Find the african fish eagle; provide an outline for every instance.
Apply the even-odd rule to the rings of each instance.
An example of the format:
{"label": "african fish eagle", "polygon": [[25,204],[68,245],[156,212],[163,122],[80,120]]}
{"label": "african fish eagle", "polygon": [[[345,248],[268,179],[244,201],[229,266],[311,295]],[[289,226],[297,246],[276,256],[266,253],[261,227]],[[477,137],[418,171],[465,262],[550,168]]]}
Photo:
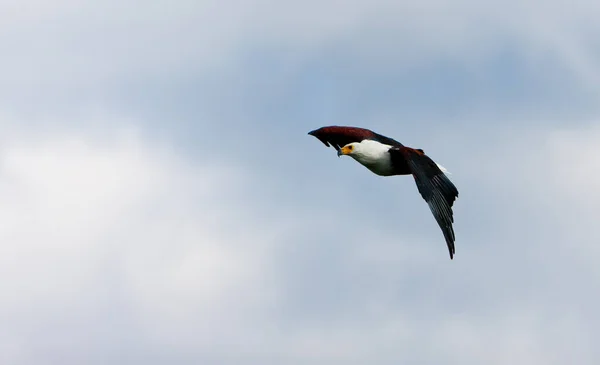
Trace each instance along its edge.
{"label": "african fish eagle", "polygon": [[446,170],[426,155],[422,149],[416,149],[408,147],[393,139],[374,132],[368,129],[344,126],[326,126],[307,133],[322,141],[327,146],[333,146],[337,151],[338,156],[347,155],[351,157],[374,173],[381,176],[406,175],[412,174],[415,180],[419,192],[428,205],[443,233],[452,260],[455,253],[455,236],[452,224],[454,222],[452,207],[455,200],[458,196],[458,190],[445,174]]}

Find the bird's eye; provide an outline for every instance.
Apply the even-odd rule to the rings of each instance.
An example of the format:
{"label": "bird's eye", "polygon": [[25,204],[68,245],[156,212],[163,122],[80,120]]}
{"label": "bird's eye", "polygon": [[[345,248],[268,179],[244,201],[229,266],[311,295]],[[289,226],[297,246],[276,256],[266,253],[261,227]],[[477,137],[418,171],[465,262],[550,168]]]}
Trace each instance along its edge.
{"label": "bird's eye", "polygon": [[348,149],[351,150],[353,149],[353,146],[348,146]]}

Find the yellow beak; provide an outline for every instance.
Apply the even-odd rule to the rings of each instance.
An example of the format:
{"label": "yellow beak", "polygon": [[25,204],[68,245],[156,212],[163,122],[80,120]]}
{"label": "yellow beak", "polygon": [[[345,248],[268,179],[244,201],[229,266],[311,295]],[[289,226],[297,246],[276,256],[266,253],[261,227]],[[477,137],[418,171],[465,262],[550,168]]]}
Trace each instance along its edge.
{"label": "yellow beak", "polygon": [[344,147],[343,147],[339,150],[338,151],[338,157],[342,155],[345,155],[350,154],[351,150],[346,146]]}

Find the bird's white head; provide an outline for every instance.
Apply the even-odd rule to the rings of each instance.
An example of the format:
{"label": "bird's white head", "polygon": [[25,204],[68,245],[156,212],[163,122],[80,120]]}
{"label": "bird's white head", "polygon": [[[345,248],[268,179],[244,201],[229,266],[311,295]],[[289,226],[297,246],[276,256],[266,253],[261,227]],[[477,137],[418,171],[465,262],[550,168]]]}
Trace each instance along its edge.
{"label": "bird's white head", "polygon": [[360,150],[360,143],[353,142],[348,144],[344,146],[338,150],[338,156],[347,155],[351,156],[356,153]]}
{"label": "bird's white head", "polygon": [[355,142],[347,144],[341,148],[338,152],[338,156],[347,155],[356,159],[369,158],[381,158],[383,154],[387,153],[387,152],[391,146],[379,143],[378,141],[364,140],[361,142]]}
{"label": "bird's white head", "polygon": [[385,176],[393,173],[390,155],[388,152],[391,146],[372,140],[364,140],[359,143],[356,142],[350,143],[342,147],[338,152],[338,156],[347,155],[368,168],[376,174]]}

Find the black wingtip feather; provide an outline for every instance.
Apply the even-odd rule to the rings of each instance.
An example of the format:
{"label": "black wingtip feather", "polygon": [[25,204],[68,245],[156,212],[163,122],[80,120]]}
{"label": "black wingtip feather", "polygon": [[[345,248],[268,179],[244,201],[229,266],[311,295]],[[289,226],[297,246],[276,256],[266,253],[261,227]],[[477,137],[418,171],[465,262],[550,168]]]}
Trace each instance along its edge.
{"label": "black wingtip feather", "polygon": [[395,154],[400,153],[409,167],[415,180],[418,190],[422,197],[427,203],[444,236],[451,260],[452,260],[455,253],[455,234],[452,225],[454,221],[452,207],[458,195],[458,190],[445,174],[440,170],[436,163],[427,156],[412,149],[408,148],[392,148],[389,153]]}

